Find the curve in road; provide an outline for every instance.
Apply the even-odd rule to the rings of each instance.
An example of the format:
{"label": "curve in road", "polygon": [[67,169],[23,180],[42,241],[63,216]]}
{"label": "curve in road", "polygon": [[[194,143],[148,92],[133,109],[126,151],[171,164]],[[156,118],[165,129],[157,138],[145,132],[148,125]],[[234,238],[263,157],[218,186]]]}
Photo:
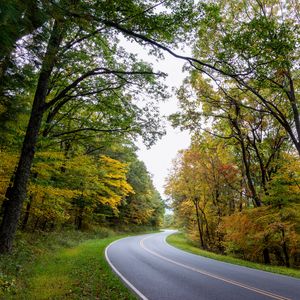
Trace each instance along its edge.
{"label": "curve in road", "polygon": [[111,267],[117,274],[135,293],[142,300],[166,300],[170,299],[191,300],[195,299],[206,300],[241,300],[248,300],[252,299],[259,300],[273,299],[282,300],[300,299],[300,279],[284,276],[213,260],[185,252],[167,244],[165,240],[168,235],[175,231],[166,231],[161,233],[139,236],[129,237],[116,241],[108,246],[105,251],[106,258]]}

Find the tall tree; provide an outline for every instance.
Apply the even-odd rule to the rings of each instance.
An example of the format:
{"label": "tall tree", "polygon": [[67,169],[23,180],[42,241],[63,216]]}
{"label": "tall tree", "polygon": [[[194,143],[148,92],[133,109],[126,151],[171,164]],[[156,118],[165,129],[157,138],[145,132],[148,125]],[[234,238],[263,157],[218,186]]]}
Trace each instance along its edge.
{"label": "tall tree", "polygon": [[[200,245],[203,248],[221,248],[220,241],[216,231],[221,219],[224,215],[233,213],[239,208],[241,200],[238,192],[240,175],[232,161],[231,153],[223,150],[224,145],[221,141],[213,140],[209,135],[199,137],[195,138],[190,148],[182,152],[178,159],[175,163],[173,172],[168,179],[166,187],[166,192],[173,200],[173,206],[180,216],[187,219],[191,219],[191,212],[189,208],[192,208],[198,234]],[[192,219],[187,222],[192,223]]]}
{"label": "tall tree", "polygon": [[255,100],[248,108],[253,111],[258,110],[268,112],[273,119],[277,121],[289,137],[295,148],[300,156],[300,135],[299,102],[297,90],[298,78],[296,66],[299,62],[299,54],[297,43],[299,36],[299,8],[296,2],[283,3],[279,1],[239,1],[237,6],[232,0],[217,2],[213,1],[199,2],[199,8],[202,13],[199,21],[194,24],[197,30],[193,57],[177,54],[174,50],[157,40],[133,32],[121,26],[117,26],[121,31],[139,38],[150,44],[162,49],[177,58],[187,61],[190,68],[205,74],[214,81],[217,86],[220,82],[230,89],[234,86]]}
{"label": "tall tree", "polygon": [[[148,76],[150,71],[145,72],[142,68],[127,70],[115,70],[110,62],[109,58],[105,57],[105,53],[109,53],[118,33],[118,24],[122,24],[125,28],[129,28],[134,32],[157,37],[163,40],[171,41],[174,36],[169,34],[178,30],[178,24],[174,22],[173,17],[179,22],[187,17],[182,11],[176,12],[181,6],[181,1],[174,3],[165,2],[165,7],[170,9],[171,13],[159,12],[154,8],[159,4],[155,1],[146,4],[135,1],[129,1],[124,8],[119,1],[113,3],[109,1],[102,2],[60,1],[52,4],[55,9],[56,13],[49,16],[46,28],[49,32],[49,37],[44,54],[38,53],[38,58],[41,63],[29,121],[17,169],[14,175],[13,182],[6,192],[6,200],[4,204],[4,212],[0,230],[0,253],[11,251],[13,238],[15,233],[23,202],[25,198],[28,181],[40,130],[45,112],[52,108],[52,113],[63,106],[67,102],[65,97],[70,92],[75,88],[80,86],[86,78],[96,79],[102,75],[112,75],[130,81],[125,75],[136,74]],[[104,44],[101,51],[98,55],[90,57],[92,63],[89,70],[84,73],[78,69],[82,56],[76,56],[76,49],[80,54],[79,44],[83,41],[97,42],[103,36],[109,40],[108,44]],[[73,64],[66,82],[68,84],[54,98],[52,92],[52,83],[55,79],[55,75],[60,69],[64,60],[71,60]],[[97,94],[102,91],[89,90],[90,94]],[[72,57],[68,56],[69,51],[75,50]],[[69,38],[73,31],[73,38],[70,43]],[[189,7],[188,3],[182,7]]]}
{"label": "tall tree", "polygon": [[[296,42],[299,37],[299,19],[297,15],[297,4],[292,2],[284,4],[280,1],[239,1],[238,4],[231,1],[223,1],[217,4],[213,1],[203,4],[204,17],[199,28],[199,37],[194,49],[195,59],[193,67],[206,73],[225,94],[234,87],[252,101],[247,103],[247,109],[252,113],[259,112],[269,114],[285,131],[296,149],[300,156],[300,133],[299,96],[297,92],[298,78],[296,66],[299,62],[299,50]],[[199,65],[198,60],[203,63],[207,63],[207,66]]]}

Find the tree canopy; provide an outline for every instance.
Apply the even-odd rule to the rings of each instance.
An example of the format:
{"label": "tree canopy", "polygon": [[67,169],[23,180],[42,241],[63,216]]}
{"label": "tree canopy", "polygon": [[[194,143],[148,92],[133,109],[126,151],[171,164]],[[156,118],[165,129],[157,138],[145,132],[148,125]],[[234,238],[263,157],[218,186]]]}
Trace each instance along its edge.
{"label": "tree canopy", "polygon": [[[153,38],[161,42],[171,44],[181,39],[184,29],[179,25],[192,18],[193,3],[189,1],[165,1],[162,9],[157,9],[162,3],[155,1],[129,1],[125,4],[121,1],[70,1],[45,2],[34,1],[24,4],[18,1],[13,1],[5,6],[0,24],[6,31],[2,34],[6,44],[1,55],[1,86],[0,90],[1,120],[4,135],[1,144],[2,149],[7,152],[8,145],[14,143],[16,153],[20,151],[19,159],[4,198],[2,223],[0,229],[0,252],[11,251],[12,242],[27,194],[28,184],[32,175],[35,153],[46,150],[61,151],[67,159],[71,159],[78,150],[80,156],[84,150],[92,152],[91,148],[107,148],[102,139],[109,140],[111,135],[114,139],[132,140],[140,135],[149,147],[164,133],[155,102],[162,100],[167,96],[162,81],[165,75],[152,69],[151,65],[140,60],[120,46],[119,41],[122,34],[142,45],[143,41],[139,36]],[[28,124],[21,128],[22,133],[16,134],[17,128],[12,129],[11,120],[20,117],[22,111]],[[21,137],[19,142],[10,140],[13,134]],[[160,55],[154,47],[148,51],[153,54]],[[114,198],[117,203],[121,200],[115,194]],[[93,146],[85,147],[86,141]],[[67,168],[62,166],[65,176]],[[31,17],[32,13],[37,20]]]}
{"label": "tree canopy", "polygon": [[255,261],[291,266],[298,266],[299,244],[299,152],[299,73],[297,67],[299,63],[299,8],[295,2],[270,1],[208,1],[200,4],[202,15],[197,27],[196,40],[193,50],[193,57],[185,57],[190,74],[177,93],[180,103],[179,112],[170,116],[173,125],[190,131],[194,136],[190,148],[182,152],[167,181],[166,192],[170,195],[178,223],[185,227],[192,239],[200,241],[201,247]]}
{"label": "tree canopy", "polygon": [[[191,132],[192,138],[190,147],[179,152],[166,183],[166,192],[175,215],[165,217],[165,224],[183,227],[190,238],[201,248],[259,262],[299,267],[300,231],[299,208],[300,190],[299,39],[300,17],[299,6],[296,1],[221,0],[195,1],[172,0],[160,1],[69,1],[10,0],[2,4],[0,20],[0,36],[2,43],[0,51],[0,198],[1,205],[0,253],[11,252],[16,230],[51,230],[69,226],[81,230],[100,225],[126,228],[144,226],[159,227],[163,220],[165,204],[155,187],[144,163],[138,159],[134,143],[140,138],[148,148],[166,133],[158,104],[169,97],[165,83],[166,74],[129,51],[122,41],[126,40],[147,50],[148,54],[160,59],[167,53],[186,62],[184,70],[190,72],[177,92],[179,104],[178,112],[168,117],[174,126]],[[192,48],[192,56],[180,55],[180,46]]]}

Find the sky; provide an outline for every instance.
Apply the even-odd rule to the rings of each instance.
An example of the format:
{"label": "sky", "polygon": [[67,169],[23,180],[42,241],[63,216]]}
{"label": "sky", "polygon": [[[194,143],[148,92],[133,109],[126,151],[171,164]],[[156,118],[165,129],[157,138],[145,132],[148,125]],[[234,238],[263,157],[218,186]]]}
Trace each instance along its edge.
{"label": "sky", "polygon": [[[159,191],[163,198],[165,198],[164,191],[165,180],[172,166],[172,161],[176,156],[179,150],[188,148],[190,141],[190,136],[188,131],[181,131],[178,129],[174,129],[168,121],[166,121],[166,133],[155,145],[148,149],[140,142],[136,145],[139,147],[138,156],[145,164],[149,172],[152,176],[153,182],[157,190]],[[172,91],[172,87],[180,87],[183,80],[188,74],[181,71],[184,64],[182,60],[177,59],[166,53],[164,53],[165,59],[157,61],[155,57],[148,55],[147,51],[137,44],[124,41],[123,47],[126,47],[126,50],[137,54],[142,59],[153,64],[153,68],[168,74],[167,78],[165,80],[165,84],[169,87],[169,91],[173,96],[167,101],[161,102],[159,106],[160,107],[161,115],[167,116],[178,111],[176,97]],[[186,55],[190,53],[183,53]]]}
{"label": "sky", "polygon": [[[188,148],[190,141],[190,134],[186,131],[181,131],[178,129],[174,129],[168,121],[166,121],[166,135],[148,150],[142,143],[138,145],[140,149],[138,153],[139,158],[144,161],[148,170],[152,175],[153,183],[162,196],[164,197],[164,188],[165,180],[172,166],[172,161],[176,156],[179,150]],[[187,74],[183,74],[181,70],[183,65],[182,61],[171,57],[168,55],[165,60],[159,63],[159,69],[168,74],[165,84],[171,88],[172,86],[176,87],[180,87],[182,81]],[[167,116],[178,111],[177,104],[178,102],[174,93],[168,101],[160,104],[160,108],[161,114]]]}

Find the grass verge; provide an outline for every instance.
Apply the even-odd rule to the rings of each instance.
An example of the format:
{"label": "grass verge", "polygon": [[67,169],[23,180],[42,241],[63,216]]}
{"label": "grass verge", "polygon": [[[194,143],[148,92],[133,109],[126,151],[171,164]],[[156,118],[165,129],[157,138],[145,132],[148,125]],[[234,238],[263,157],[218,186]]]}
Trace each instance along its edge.
{"label": "grass verge", "polygon": [[41,235],[35,235],[35,241],[32,236],[23,236],[18,239],[18,243],[13,254],[9,256],[8,255],[0,256],[0,299],[93,299],[109,300],[113,299],[136,299],[136,297],[127,289],[116,275],[112,272],[105,259],[104,251],[107,245],[113,241],[123,237],[128,236],[128,234],[117,235],[111,232],[99,233],[96,234],[75,232],[71,232],[56,233]]}
{"label": "grass verge", "polygon": [[247,261],[229,256],[222,255],[200,249],[191,244],[191,242],[185,237],[183,233],[176,233],[167,237],[167,242],[171,245],[185,251],[202,256],[216,260],[243,266],[261,270],[279,274],[300,278],[300,270],[283,267],[265,265],[248,261]]}

